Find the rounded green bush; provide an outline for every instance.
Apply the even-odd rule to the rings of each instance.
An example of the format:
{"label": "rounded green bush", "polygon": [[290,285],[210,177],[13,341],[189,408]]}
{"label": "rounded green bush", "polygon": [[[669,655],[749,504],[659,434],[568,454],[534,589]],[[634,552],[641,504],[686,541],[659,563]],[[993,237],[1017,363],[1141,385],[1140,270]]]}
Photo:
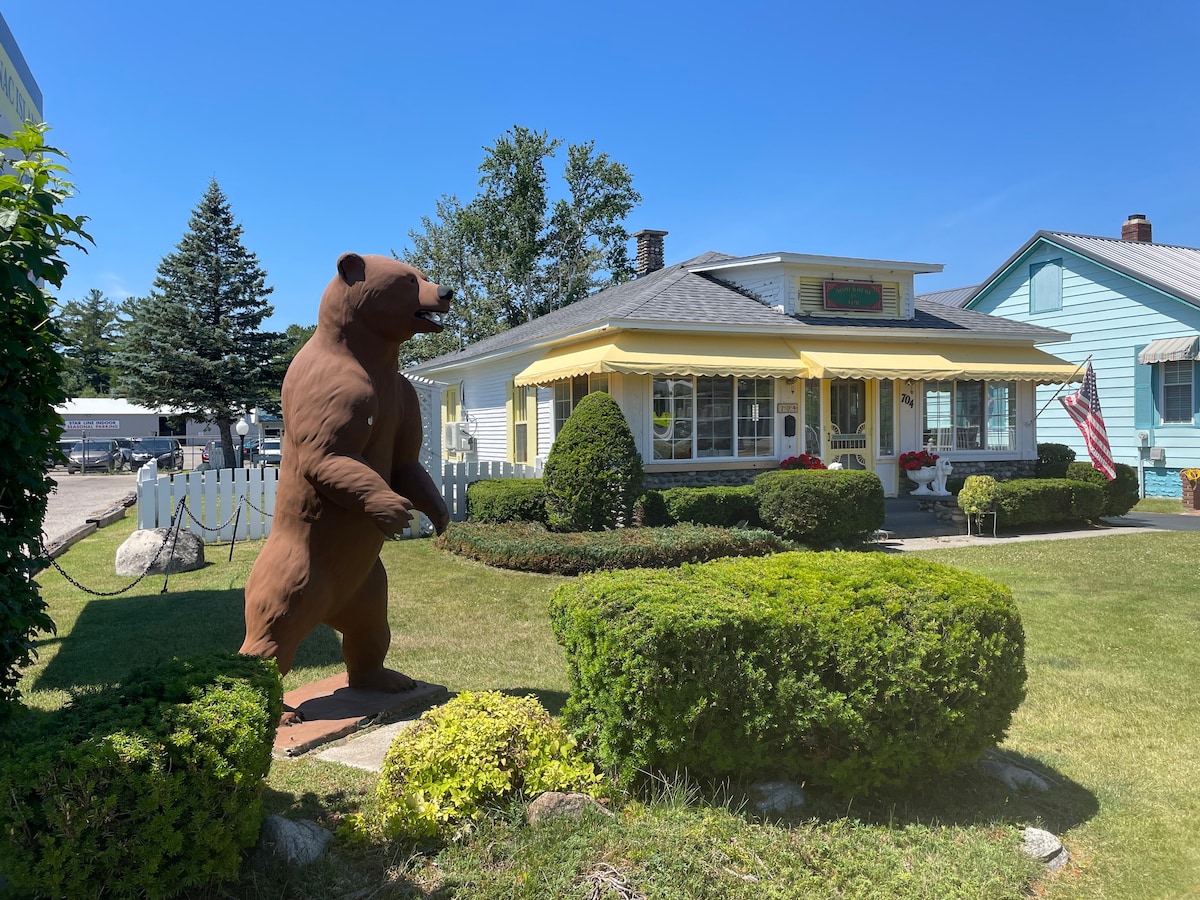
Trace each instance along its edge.
{"label": "rounded green bush", "polygon": [[1089,463],[1081,462],[1071,462],[1068,467],[1066,478],[1100,485],[1104,492],[1104,504],[1100,514],[1104,516],[1122,516],[1129,512],[1140,500],[1140,493],[1136,468],[1122,463],[1114,463],[1116,477],[1111,481]]}
{"label": "rounded green bush", "polygon": [[262,820],[261,799],[275,732],[282,710],[282,684],[274,661],[229,654],[214,654],[132,671],[123,686],[80,695],[70,705],[0,742],[0,870],[15,887],[54,897],[160,897],[237,876],[244,851],[256,844]]}
{"label": "rounded green bush", "polygon": [[604,392],[593,392],[582,399],[562,427],[547,458],[543,480],[546,494],[547,522],[552,529],[562,531],[594,531],[632,525],[635,503],[641,494],[644,474],[641,457],[623,412],[610,395]]}
{"label": "rounded green bush", "polygon": [[1004,586],[972,574],[911,557],[849,553],[784,553],[762,559],[728,559],[666,571],[641,570],[590,574],[556,588],[550,613],[558,641],[565,647],[571,689],[564,720],[602,766],[628,780],[645,773],[686,771],[701,777],[790,778],[828,785],[846,794],[911,782],[969,761],[1001,740],[1025,694],[1024,633],[1011,593]]}
{"label": "rounded green bush", "polygon": [[998,484],[994,477],[986,475],[972,475],[965,478],[963,485],[957,496],[957,506],[969,515],[974,515],[995,510],[999,495]]}
{"label": "rounded green bush", "polygon": [[1069,464],[1076,460],[1076,452],[1068,446],[1060,443],[1038,443],[1037,447],[1038,455],[1035,477],[1040,478],[1066,478]]}
{"label": "rounded green bush", "polygon": [[760,518],[764,526],[788,539],[812,546],[825,546],[834,542],[854,543],[863,541],[885,523],[884,491],[880,479],[872,472],[849,470],[812,470],[796,469],[769,471],[756,477],[754,484]]}
{"label": "rounded green bush", "polygon": [[386,754],[377,787],[379,806],[375,821],[359,820],[358,825],[369,830],[375,825],[387,836],[459,838],[471,832],[474,822],[490,808],[514,798],[533,797],[547,791],[574,791],[600,796],[602,782],[593,765],[579,754],[575,742],[533,697],[512,697],[497,692],[463,693],[423,715],[414,726],[399,733]]}

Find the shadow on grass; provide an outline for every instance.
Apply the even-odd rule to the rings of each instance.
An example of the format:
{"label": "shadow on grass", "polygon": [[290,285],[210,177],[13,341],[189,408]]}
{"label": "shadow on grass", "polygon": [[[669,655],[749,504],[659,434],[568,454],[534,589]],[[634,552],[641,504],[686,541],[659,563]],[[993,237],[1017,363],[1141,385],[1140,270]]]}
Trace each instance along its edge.
{"label": "shadow on grass", "polygon": [[1003,761],[1040,776],[1050,787],[1044,792],[1012,788],[972,763],[917,786],[848,799],[817,789],[809,791],[803,817],[823,820],[849,818],[877,825],[938,824],[951,826],[994,825],[1036,826],[1061,834],[1093,818],[1099,810],[1099,800],[1090,790],[1037,759],[1004,749],[1001,753]]}
{"label": "shadow on grass", "polygon": [[[144,594],[98,599],[86,604],[68,633],[39,641],[38,648],[44,656],[50,647],[58,650],[34,682],[33,690],[62,690],[120,682],[132,668],[176,657],[183,658],[213,651],[236,652],[244,637],[244,592],[239,589]],[[322,626],[304,641],[297,658],[308,666],[341,663],[341,649],[336,633]]]}
{"label": "shadow on grass", "polygon": [[515,697],[522,697],[532,695],[553,716],[559,717],[568,698],[567,692],[547,689],[523,687],[501,689],[502,694]]}

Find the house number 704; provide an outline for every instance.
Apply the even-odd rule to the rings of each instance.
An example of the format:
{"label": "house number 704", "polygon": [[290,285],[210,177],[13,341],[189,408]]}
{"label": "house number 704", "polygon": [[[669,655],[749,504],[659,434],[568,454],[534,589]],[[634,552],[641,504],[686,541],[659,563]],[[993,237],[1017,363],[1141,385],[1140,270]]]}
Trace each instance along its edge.
{"label": "house number 704", "polygon": [[907,393],[902,393],[900,398],[903,405],[904,405],[910,408],[914,408],[914,399],[912,395]]}

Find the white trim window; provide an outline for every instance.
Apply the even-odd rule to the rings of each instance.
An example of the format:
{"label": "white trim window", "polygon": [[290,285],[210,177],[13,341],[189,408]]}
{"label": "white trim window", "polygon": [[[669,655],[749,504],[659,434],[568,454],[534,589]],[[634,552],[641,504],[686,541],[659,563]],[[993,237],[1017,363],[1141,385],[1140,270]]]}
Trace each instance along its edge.
{"label": "white trim window", "polygon": [[1161,424],[1192,424],[1194,420],[1193,386],[1194,382],[1194,360],[1171,360],[1160,363],[1161,368],[1160,389]]}
{"label": "white trim window", "polygon": [[654,377],[652,411],[653,459],[661,461],[692,459],[755,459],[772,458],[775,454],[774,416],[774,379],[739,378],[723,376]]}
{"label": "white trim window", "polygon": [[587,375],[580,375],[554,382],[553,389],[553,402],[554,434],[557,435],[577,404],[587,394],[598,391],[609,392],[609,376],[606,372]]}
{"label": "white trim window", "polygon": [[923,446],[932,446],[936,452],[970,451],[991,452],[1008,452],[1016,449],[1016,387],[1014,382],[994,381],[964,381],[925,381],[922,386],[922,424]]}

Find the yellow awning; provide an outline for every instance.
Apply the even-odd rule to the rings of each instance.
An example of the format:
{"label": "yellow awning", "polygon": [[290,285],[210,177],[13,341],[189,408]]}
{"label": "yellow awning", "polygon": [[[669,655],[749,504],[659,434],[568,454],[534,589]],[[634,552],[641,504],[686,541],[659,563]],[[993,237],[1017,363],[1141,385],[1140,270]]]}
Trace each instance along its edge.
{"label": "yellow awning", "polygon": [[793,341],[809,377],[830,378],[941,380],[1005,380],[1055,384],[1082,380],[1082,373],[1076,373],[1076,365],[1031,346],[1024,347],[1002,346],[980,343],[968,346],[912,343],[893,347],[859,344],[806,344],[802,347]]}
{"label": "yellow awning", "polygon": [[545,384],[577,375],[607,373],[628,374],[769,377],[803,377],[804,372],[797,354],[783,339],[637,332],[618,332],[606,337],[552,351],[520,372],[514,379],[516,386]]}

